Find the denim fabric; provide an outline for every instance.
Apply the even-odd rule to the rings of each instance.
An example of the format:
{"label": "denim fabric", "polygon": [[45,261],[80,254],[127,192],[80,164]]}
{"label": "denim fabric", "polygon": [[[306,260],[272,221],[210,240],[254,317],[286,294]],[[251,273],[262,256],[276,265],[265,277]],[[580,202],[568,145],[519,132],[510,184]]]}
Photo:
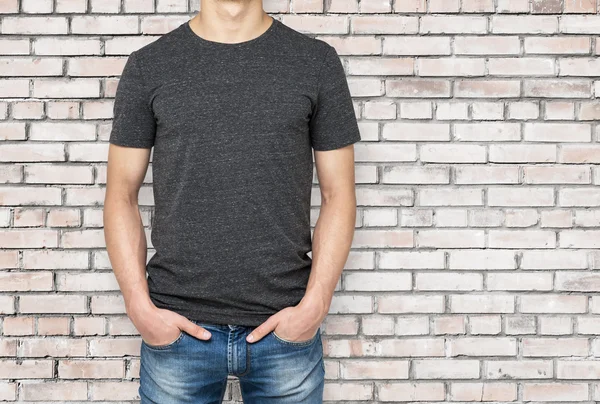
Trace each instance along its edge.
{"label": "denim fabric", "polygon": [[183,331],[176,340],[166,345],[154,346],[142,341],[139,395],[143,404],[175,404],[181,403],[210,404],[221,403],[225,392],[228,374],[238,377],[244,404],[321,404],[323,400],[324,378],[325,372],[320,328],[311,340],[300,342],[288,341],[271,332],[255,343],[246,342],[246,337],[255,327],[249,326],[213,324],[193,321],[211,332],[211,340],[200,340]]}

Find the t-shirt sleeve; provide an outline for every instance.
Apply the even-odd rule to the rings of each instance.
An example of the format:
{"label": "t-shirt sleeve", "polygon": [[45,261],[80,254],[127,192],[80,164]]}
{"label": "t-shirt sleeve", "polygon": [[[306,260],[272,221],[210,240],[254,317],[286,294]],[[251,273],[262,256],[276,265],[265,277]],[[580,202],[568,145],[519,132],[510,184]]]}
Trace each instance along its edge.
{"label": "t-shirt sleeve", "polygon": [[335,48],[328,44],[329,48],[326,54],[318,76],[318,91],[310,122],[310,135],[312,148],[320,151],[340,148],[361,140],[359,129],[347,80],[342,63]]}
{"label": "t-shirt sleeve", "polygon": [[150,99],[139,64],[136,51],[130,54],[127,60],[118,83],[113,106],[113,119],[109,142],[117,145],[142,148],[152,148],[155,139],[156,121],[150,103]]}

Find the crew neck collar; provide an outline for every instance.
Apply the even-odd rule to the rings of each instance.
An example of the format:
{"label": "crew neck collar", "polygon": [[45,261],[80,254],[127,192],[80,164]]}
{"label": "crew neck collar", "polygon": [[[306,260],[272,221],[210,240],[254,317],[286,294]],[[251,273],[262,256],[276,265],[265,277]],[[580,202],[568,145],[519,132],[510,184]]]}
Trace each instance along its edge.
{"label": "crew neck collar", "polygon": [[278,27],[281,22],[275,18],[271,17],[273,21],[265,31],[257,37],[244,41],[236,43],[230,43],[208,40],[199,36],[194,32],[189,24],[191,20],[186,21],[182,25],[185,32],[189,36],[197,43],[206,47],[225,49],[230,49],[241,48],[257,44],[271,35]]}

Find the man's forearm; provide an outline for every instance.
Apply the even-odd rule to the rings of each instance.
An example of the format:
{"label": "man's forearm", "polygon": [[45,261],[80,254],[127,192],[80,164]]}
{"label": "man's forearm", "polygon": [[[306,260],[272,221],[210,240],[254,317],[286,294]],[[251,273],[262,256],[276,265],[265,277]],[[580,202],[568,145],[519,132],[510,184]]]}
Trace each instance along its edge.
{"label": "man's forearm", "polygon": [[303,300],[311,304],[322,305],[324,312],[321,317],[325,317],[329,309],[334,292],[348,257],[353,237],[356,218],[356,200],[353,192],[348,195],[340,194],[327,199],[323,199],[318,220],[313,234],[312,267],[305,295]]}
{"label": "man's forearm", "polygon": [[138,205],[129,201],[115,198],[114,200],[106,200],[104,208],[104,232],[107,249],[111,263],[125,302],[126,308],[128,313],[132,305],[144,305],[150,303],[146,275],[147,243]]}

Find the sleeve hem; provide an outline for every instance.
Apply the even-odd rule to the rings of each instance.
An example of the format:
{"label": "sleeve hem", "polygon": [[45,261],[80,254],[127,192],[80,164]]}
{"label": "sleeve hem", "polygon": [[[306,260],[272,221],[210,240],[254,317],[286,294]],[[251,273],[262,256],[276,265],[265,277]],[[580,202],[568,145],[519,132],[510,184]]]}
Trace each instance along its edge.
{"label": "sleeve hem", "polygon": [[120,146],[128,147],[139,148],[151,149],[154,145],[155,144],[141,142],[129,141],[125,141],[114,138],[110,138],[108,143],[114,144]]}
{"label": "sleeve hem", "polygon": [[352,136],[354,137],[347,138],[341,141],[335,142],[331,142],[320,144],[313,144],[312,147],[315,151],[325,151],[337,149],[359,142],[361,138],[359,134]]}

